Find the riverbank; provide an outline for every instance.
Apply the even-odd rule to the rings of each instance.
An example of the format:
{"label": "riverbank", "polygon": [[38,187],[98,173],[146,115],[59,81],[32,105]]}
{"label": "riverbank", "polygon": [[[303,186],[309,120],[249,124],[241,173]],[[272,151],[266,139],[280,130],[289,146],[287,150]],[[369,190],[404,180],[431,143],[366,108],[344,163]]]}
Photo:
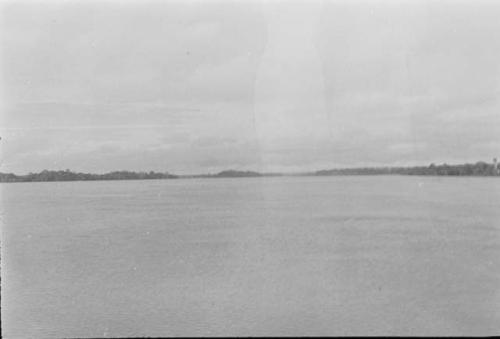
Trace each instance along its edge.
{"label": "riverbank", "polygon": [[497,164],[491,164],[484,162],[478,162],[474,164],[462,164],[450,165],[446,164],[438,165],[432,164],[428,166],[398,167],[375,167],[353,168],[346,168],[323,170],[313,172],[293,173],[261,173],[252,171],[227,170],[212,174],[177,175],[166,172],[161,173],[152,171],[148,172],[116,171],[103,174],[98,174],[74,172],[67,170],[62,171],[44,170],[38,173],[31,173],[24,175],[18,175],[11,173],[0,173],[0,182],[41,182],[64,181],[88,181],[111,180],[137,180],[160,179],[179,179],[202,178],[228,178],[251,177],[290,176],[331,176],[354,175],[412,175],[435,176],[499,176],[499,168]]}

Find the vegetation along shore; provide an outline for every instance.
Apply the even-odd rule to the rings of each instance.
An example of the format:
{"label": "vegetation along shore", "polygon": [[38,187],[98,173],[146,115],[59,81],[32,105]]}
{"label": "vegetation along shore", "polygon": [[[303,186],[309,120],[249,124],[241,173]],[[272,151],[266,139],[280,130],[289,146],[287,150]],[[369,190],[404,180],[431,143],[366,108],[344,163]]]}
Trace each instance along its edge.
{"label": "vegetation along shore", "polygon": [[116,171],[103,174],[97,174],[73,172],[69,170],[62,170],[54,171],[44,170],[38,173],[31,173],[24,175],[18,175],[11,173],[0,173],[0,182],[40,182],[63,181],[88,181],[111,180],[136,180],[159,179],[214,178],[261,177],[293,175],[308,176],[329,176],[352,175],[413,175],[436,176],[500,176],[500,167],[495,158],[492,164],[480,161],[474,164],[464,164],[452,165],[446,164],[438,165],[432,164],[428,166],[398,167],[375,167],[353,168],[346,168],[323,170],[312,172],[290,174],[282,173],[262,173],[251,171],[228,170],[213,174],[181,175],[177,175],[166,172],[148,172]]}

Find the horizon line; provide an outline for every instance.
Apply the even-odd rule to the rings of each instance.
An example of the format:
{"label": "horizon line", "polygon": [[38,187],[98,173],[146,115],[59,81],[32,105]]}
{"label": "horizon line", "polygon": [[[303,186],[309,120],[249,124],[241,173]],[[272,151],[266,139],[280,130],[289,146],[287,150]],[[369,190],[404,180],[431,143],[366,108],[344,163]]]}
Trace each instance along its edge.
{"label": "horizon line", "polygon": [[434,166],[452,166],[475,165],[479,163],[483,163],[493,165],[497,164],[495,160],[498,158],[493,158],[492,162],[480,160],[474,162],[456,163],[448,163],[444,162],[440,164],[433,162],[426,165],[390,165],[368,166],[346,167],[335,167],[312,170],[296,171],[266,171],[262,172],[257,170],[228,168],[213,172],[182,174],[177,174],[167,171],[160,172],[153,170],[129,170],[125,169],[115,170],[100,173],[79,171],[66,168],[67,169],[44,169],[37,172],[33,172],[31,171],[25,174],[17,174],[13,172],[4,172],[0,171],[0,174],[12,174],[16,176],[26,176],[32,174],[39,174],[45,172],[65,172],[96,175],[103,175],[120,172],[137,173],[135,174],[144,173],[166,174],[179,177],[208,176],[215,176],[222,173],[227,172],[253,173],[265,176],[266,175],[300,175],[315,174],[324,171],[347,170],[372,169],[399,169],[403,168],[407,169],[412,168],[418,168]]}

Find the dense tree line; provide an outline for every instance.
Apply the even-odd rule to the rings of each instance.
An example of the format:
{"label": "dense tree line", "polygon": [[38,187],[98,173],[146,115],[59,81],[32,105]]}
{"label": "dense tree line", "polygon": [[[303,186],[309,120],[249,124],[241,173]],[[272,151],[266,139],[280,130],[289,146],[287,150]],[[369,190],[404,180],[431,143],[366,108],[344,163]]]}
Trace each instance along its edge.
{"label": "dense tree line", "polygon": [[17,175],[10,173],[0,173],[0,182],[34,182],[57,181],[86,181],[109,180],[133,180],[156,179],[167,179],[176,178],[178,176],[167,173],[160,173],[151,171],[147,172],[116,171],[104,174],[76,173],[68,170],[52,171],[45,170],[38,173],[30,173],[26,175]]}
{"label": "dense tree line", "polygon": [[470,164],[450,165],[446,164],[438,165],[432,164],[428,166],[402,167],[390,167],[368,168],[351,168],[324,170],[315,172],[315,175],[388,175],[392,174],[407,175],[460,176],[490,176],[499,175],[499,170],[493,164],[489,164],[485,162],[478,162],[474,164]]}
{"label": "dense tree line", "polygon": [[[167,173],[147,172],[116,171],[104,174],[76,173],[68,170],[52,171],[45,170],[38,173],[30,173],[26,175],[17,175],[10,173],[0,173],[0,182],[34,182],[57,181],[86,181],[109,180],[134,180],[157,179],[192,178],[256,177],[284,175],[277,173],[261,173],[249,171],[241,171],[229,170],[220,172],[216,174],[193,175],[179,176]],[[474,164],[449,165],[447,164],[438,165],[406,167],[382,167],[350,168],[323,170],[312,173],[295,174],[298,175],[315,175],[320,176],[343,175],[422,175],[445,176],[500,176],[499,167],[495,168],[495,165],[484,162],[478,162]]]}
{"label": "dense tree line", "polygon": [[216,174],[215,177],[258,177],[263,175],[259,173],[251,171],[243,171],[229,170],[225,170],[227,171],[223,171]]}

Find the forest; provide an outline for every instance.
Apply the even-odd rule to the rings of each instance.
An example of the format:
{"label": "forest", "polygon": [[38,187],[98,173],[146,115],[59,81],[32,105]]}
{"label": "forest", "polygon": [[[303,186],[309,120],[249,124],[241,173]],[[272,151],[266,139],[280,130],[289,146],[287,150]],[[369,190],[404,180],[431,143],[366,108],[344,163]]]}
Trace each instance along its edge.
{"label": "forest", "polygon": [[446,164],[438,165],[432,164],[428,166],[400,167],[378,167],[356,168],[349,168],[325,170],[315,172],[315,175],[388,175],[394,174],[399,175],[420,175],[443,176],[492,176],[499,175],[499,170],[497,165],[480,161],[474,164],[464,164],[452,165]]}
{"label": "forest", "polygon": [[[151,171],[149,172],[115,171],[103,174],[97,174],[73,172],[67,169],[55,171],[45,170],[38,173],[31,173],[24,175],[18,175],[11,173],[0,173],[0,182],[40,182],[63,181],[86,181],[109,180],[140,180],[157,179],[198,178],[227,178],[250,177],[262,177],[286,175],[281,173],[262,173],[247,171],[226,170],[215,174],[179,175]],[[438,165],[432,164],[428,166],[398,167],[379,167],[347,168],[323,170],[310,173],[293,174],[291,175],[312,176],[367,175],[410,175],[433,176],[500,176],[499,169],[497,165],[480,161],[474,164],[462,164],[454,165],[444,164]]]}
{"label": "forest", "polygon": [[103,174],[79,173],[68,170],[51,171],[44,170],[38,173],[30,173],[26,175],[16,175],[12,173],[0,173],[0,182],[35,182],[58,181],[86,181],[109,180],[134,180],[157,179],[173,179],[179,177],[168,173],[160,173],[151,171],[147,172],[116,171]]}

